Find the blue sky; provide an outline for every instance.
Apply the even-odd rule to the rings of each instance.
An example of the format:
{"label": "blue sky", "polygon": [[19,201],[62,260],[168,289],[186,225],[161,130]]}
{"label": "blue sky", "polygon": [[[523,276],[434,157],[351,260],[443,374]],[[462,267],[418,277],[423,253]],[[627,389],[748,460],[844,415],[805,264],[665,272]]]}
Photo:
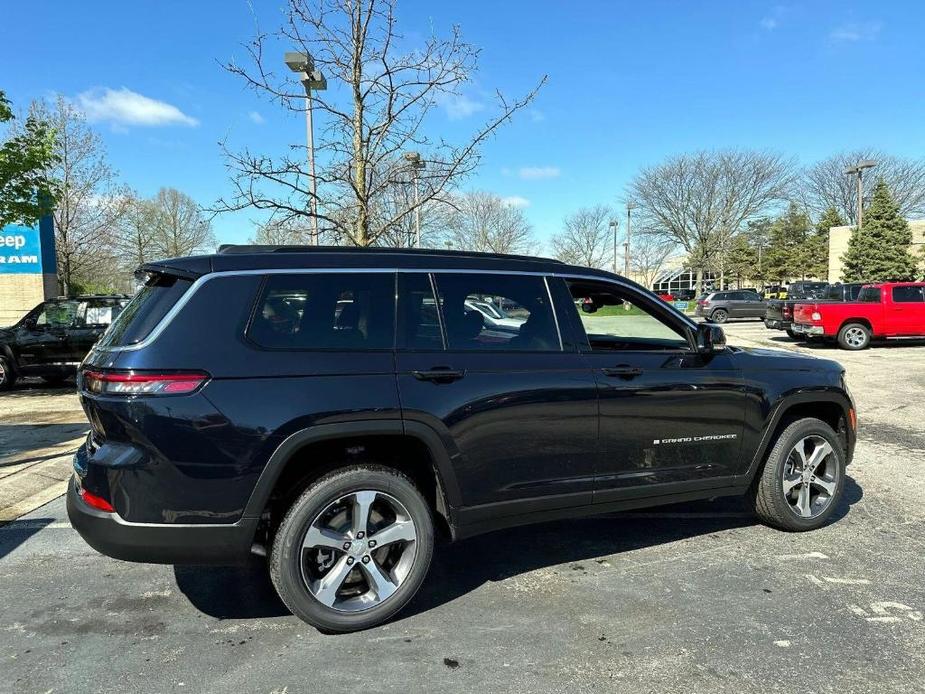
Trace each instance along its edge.
{"label": "blue sky", "polygon": [[[902,155],[925,157],[925,55],[921,50],[925,3],[917,0],[872,3],[847,0],[786,3],[715,1],[560,2],[551,0],[450,2],[399,0],[398,17],[404,34],[446,33],[453,23],[460,25],[466,40],[482,48],[479,74],[462,101],[435,113],[427,128],[453,139],[473,129],[487,116],[487,98],[496,87],[510,95],[522,94],[547,73],[550,79],[533,106],[486,145],[481,169],[464,185],[519,199],[542,240],[558,229],[564,215],[586,204],[620,204],[625,186],[639,168],[671,154],[702,148],[731,147],[770,148],[809,162],[840,150],[871,146]],[[74,3],[5,0],[0,11],[0,85],[17,106],[58,92],[85,106],[125,183],[147,196],[162,186],[179,187],[205,206],[227,191],[227,177],[217,142],[227,136],[233,143],[275,153],[304,137],[303,121],[256,96],[220,67],[221,62],[244,55],[240,45],[252,36],[254,16],[244,0]],[[256,213],[218,217],[214,226],[220,241],[243,242],[251,232]],[[253,1],[265,29],[274,23],[281,0]]]}

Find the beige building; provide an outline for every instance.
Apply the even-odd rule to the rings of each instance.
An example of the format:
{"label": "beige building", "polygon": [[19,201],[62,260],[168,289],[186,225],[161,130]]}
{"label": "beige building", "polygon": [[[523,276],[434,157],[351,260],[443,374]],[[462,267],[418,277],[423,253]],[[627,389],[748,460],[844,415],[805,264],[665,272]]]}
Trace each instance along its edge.
{"label": "beige building", "polygon": [[[840,226],[830,228],[829,244],[828,281],[833,283],[842,281],[842,274],[843,268],[842,257],[846,252],[854,226]],[[925,220],[908,220],[913,235],[912,252],[920,261],[920,269],[925,273],[925,236]]]}

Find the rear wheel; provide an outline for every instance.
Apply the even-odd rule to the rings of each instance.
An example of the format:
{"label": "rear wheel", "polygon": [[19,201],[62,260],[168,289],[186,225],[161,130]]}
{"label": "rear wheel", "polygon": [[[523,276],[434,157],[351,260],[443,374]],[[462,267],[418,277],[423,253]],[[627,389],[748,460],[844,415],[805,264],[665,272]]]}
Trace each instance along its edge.
{"label": "rear wheel", "polygon": [[767,524],[787,531],[803,531],[816,529],[824,525],[837,506],[842,496],[845,479],[845,457],[838,438],[830,426],[818,419],[806,418],[791,423],[778,437],[749,496],[756,515]]}
{"label": "rear wheel", "polygon": [[17,375],[12,369],[8,360],[4,357],[0,357],[0,391],[10,389],[15,383],[17,379]]}
{"label": "rear wheel", "polygon": [[870,346],[871,334],[870,329],[865,325],[858,323],[848,323],[842,327],[838,334],[838,343],[843,349],[855,351],[865,349]]}
{"label": "rear wheel", "polygon": [[728,319],[728,312],[724,309],[717,309],[712,312],[710,318],[711,322],[720,324],[725,323]]}
{"label": "rear wheel", "polygon": [[382,623],[399,611],[417,592],[427,572],[433,552],[434,528],[430,509],[420,492],[409,479],[397,471],[382,466],[364,465],[338,470],[313,482],[290,508],[274,537],[269,560],[271,578],[282,600],[295,615],[315,627],[328,632],[347,632],[365,629]]}

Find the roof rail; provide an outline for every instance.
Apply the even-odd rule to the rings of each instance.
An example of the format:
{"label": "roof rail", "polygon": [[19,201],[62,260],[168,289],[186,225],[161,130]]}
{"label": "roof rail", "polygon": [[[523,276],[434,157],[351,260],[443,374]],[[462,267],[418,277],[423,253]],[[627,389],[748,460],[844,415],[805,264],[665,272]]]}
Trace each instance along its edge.
{"label": "roof rail", "polygon": [[499,259],[563,263],[559,260],[535,256],[492,253],[460,250],[417,248],[361,247],[329,246],[222,244],[218,249],[218,253],[223,254],[284,253],[361,253],[395,255],[409,255],[457,257],[494,258]]}

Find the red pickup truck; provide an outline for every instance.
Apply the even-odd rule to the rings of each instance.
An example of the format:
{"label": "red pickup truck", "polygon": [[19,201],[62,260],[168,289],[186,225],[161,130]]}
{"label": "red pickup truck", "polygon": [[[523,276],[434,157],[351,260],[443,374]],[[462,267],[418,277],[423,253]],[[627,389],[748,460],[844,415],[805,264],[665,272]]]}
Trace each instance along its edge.
{"label": "red pickup truck", "polygon": [[925,282],[900,282],[868,285],[861,289],[856,301],[840,303],[799,303],[794,308],[794,332],[814,338],[835,339],[842,348],[850,350],[860,350],[868,347],[872,339],[925,337]]}

